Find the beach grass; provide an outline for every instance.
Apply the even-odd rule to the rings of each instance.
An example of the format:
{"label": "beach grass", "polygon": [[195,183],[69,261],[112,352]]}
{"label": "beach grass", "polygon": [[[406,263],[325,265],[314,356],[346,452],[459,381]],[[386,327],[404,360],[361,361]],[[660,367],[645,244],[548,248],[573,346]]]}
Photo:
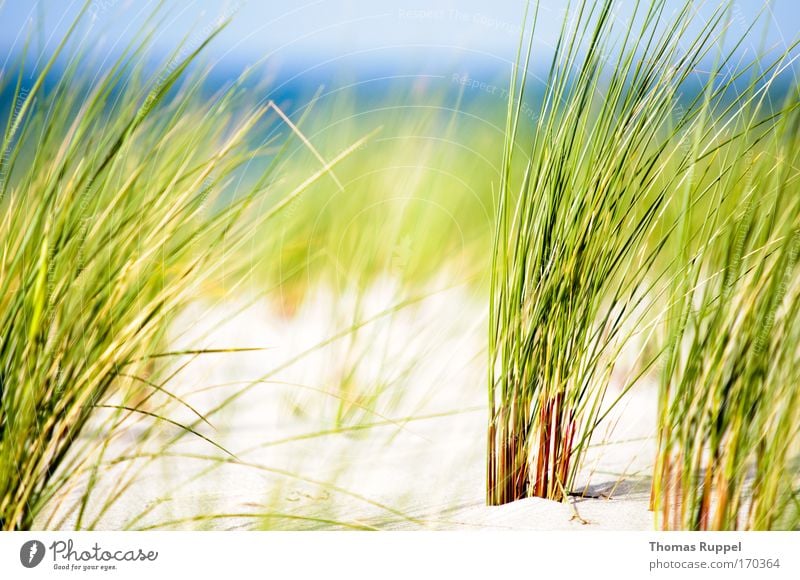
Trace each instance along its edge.
{"label": "beach grass", "polygon": [[[490,303],[489,342],[489,405],[487,503],[495,505],[531,496],[565,501],[573,491],[582,458],[593,431],[614,401],[605,401],[609,380],[623,346],[633,341],[649,344],[669,286],[682,285],[694,259],[679,236],[714,238],[718,233],[712,218],[689,227],[695,206],[733,203],[709,194],[709,183],[729,182],[738,167],[729,144],[744,133],[756,140],[771,129],[772,111],[761,121],[751,117],[769,92],[769,81],[784,67],[786,54],[762,66],[739,62],[730,73],[733,53],[724,47],[726,38],[740,44],[749,31],[731,32],[731,3],[720,3],[710,17],[698,21],[690,3],[681,3],[673,12],[659,1],[642,4],[625,24],[615,21],[612,2],[578,3],[565,19],[546,79],[540,110],[533,125],[520,116],[533,43],[521,44],[511,89],[502,173],[497,199],[497,220]],[[637,360],[640,372],[628,378],[618,399],[660,360],[660,349],[650,358],[643,347]],[[533,10],[533,39],[539,5]],[[686,190],[698,192],[688,200]]]}
{"label": "beach grass", "polygon": [[[89,3],[46,63],[31,77],[21,56],[12,86],[14,106],[7,115],[3,135],[0,238],[3,242],[0,277],[0,528],[29,529],[46,504],[77,475],[96,471],[119,426],[133,417],[175,426],[219,450],[204,415],[169,389],[169,361],[182,353],[170,352],[166,337],[171,321],[202,293],[215,284],[237,285],[238,261],[230,259],[260,224],[273,217],[346,155],[335,157],[290,191],[277,198],[270,187],[275,163],[257,163],[275,139],[259,138],[259,130],[269,115],[281,117],[274,103],[259,103],[247,95],[241,78],[210,97],[203,94],[208,70],[198,65],[201,53],[227,23],[223,19],[199,43],[179,45],[155,71],[144,63],[157,22],[156,14],[118,59],[92,79],[81,73],[80,64],[89,58],[89,47],[70,44]],[[200,425],[179,422],[163,411],[165,400],[191,411]],[[77,527],[84,525],[82,519],[95,479],[91,476],[78,502]],[[251,178],[241,186],[244,168]],[[254,219],[252,209],[258,202],[260,211]],[[96,436],[83,437],[89,428]]]}
{"label": "beach grass", "polygon": [[[658,525],[664,529],[712,530],[761,529],[796,529],[797,473],[798,433],[797,343],[798,309],[798,250],[800,218],[797,165],[798,95],[790,93],[769,133],[761,139],[743,138],[726,155],[730,161],[727,173],[711,185],[719,206],[728,206],[724,217],[708,217],[714,224],[696,232],[696,240],[683,240],[697,251],[672,291],[672,311],[667,323],[667,355],[661,378],[658,454],[654,477],[652,505]],[[745,134],[758,122],[749,116],[741,121]],[[687,191],[690,204],[698,192]]]}
{"label": "beach grass", "polygon": [[[533,496],[565,502],[585,492],[586,456],[597,429],[634,388],[659,388],[650,506],[658,528],[674,530],[793,529],[800,527],[800,400],[798,347],[800,336],[800,95],[784,82],[797,45],[741,56],[761,20],[743,24],[732,1],[722,1],[699,14],[692,1],[637,0],[627,20],[620,19],[613,0],[570,2],[553,48],[540,43],[540,4],[529,2],[505,100],[489,93],[469,96],[462,76],[387,80],[387,95],[364,98],[363,89],[312,87],[301,95],[273,101],[257,66],[220,85],[203,55],[229,20],[218,20],[203,38],[189,37],[159,62],[150,52],[165,6],[159,7],[127,47],[88,76],[93,50],[76,39],[90,2],[54,51],[31,74],[27,48],[0,76],[0,94],[10,95],[3,112],[0,190],[0,529],[94,529],[115,521],[126,529],[213,528],[223,526],[324,529],[424,528],[427,522],[389,500],[347,488],[348,458],[330,459],[329,479],[296,471],[273,450],[334,439],[393,445],[407,427],[459,413],[485,411],[460,401],[458,388],[442,379],[451,359],[463,362],[482,393],[484,376],[473,369],[475,351],[488,362],[486,503],[494,506]],[[214,332],[238,316],[261,316],[298,336],[278,336],[283,358],[250,359],[252,377],[239,376],[235,361],[276,344],[216,345]],[[262,496],[238,503],[203,499],[187,511],[170,506],[230,472],[269,481]],[[252,401],[273,405],[281,420],[260,420],[238,441],[236,418]],[[116,520],[110,515],[160,469],[163,482],[157,493]],[[210,360],[239,378],[196,384],[215,374],[197,360]],[[487,342],[476,343],[469,332],[488,323]],[[281,389],[285,397],[249,398],[265,388]],[[427,408],[446,389],[448,409]],[[298,510],[290,503],[306,492],[314,501]],[[293,372],[322,382],[292,381]]]}

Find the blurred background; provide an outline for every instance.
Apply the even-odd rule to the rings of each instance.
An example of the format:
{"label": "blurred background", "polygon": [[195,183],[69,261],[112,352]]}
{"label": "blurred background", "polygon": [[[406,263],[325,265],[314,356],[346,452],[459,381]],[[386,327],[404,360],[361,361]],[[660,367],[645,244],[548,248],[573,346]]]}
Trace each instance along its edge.
{"label": "blurred background", "polygon": [[[373,137],[340,166],[333,184],[329,178],[291,207],[282,220],[283,233],[259,250],[282,258],[254,264],[254,271],[280,286],[289,310],[306,284],[291,284],[303,277],[314,278],[324,271],[340,285],[349,278],[387,273],[420,280],[441,271],[438,257],[454,258],[449,278],[482,280],[497,172],[510,75],[524,24],[524,0],[436,0],[428,2],[321,0],[291,3],[204,0],[169,2],[119,0],[21,1],[0,1],[2,71],[25,54],[26,72],[36,74],[82,10],[86,12],[69,44],[88,50],[80,66],[88,84],[145,34],[150,35],[148,50],[141,56],[153,70],[176,65],[222,23],[231,21],[204,51],[197,67],[209,67],[205,93],[210,98],[246,70],[251,106],[274,101],[295,122],[303,119],[302,131],[325,160],[366,134]],[[759,53],[764,58],[786,47],[800,20],[800,6],[792,0],[734,2],[729,15],[730,41],[722,39],[719,50],[730,48],[734,39],[748,32],[732,68]],[[527,28],[538,18],[524,115],[535,120],[537,87],[541,87],[561,24],[575,16],[575,3],[546,0],[531,5]],[[320,160],[298,140],[282,159],[285,192],[298,183],[309,167],[319,167]],[[623,31],[637,2],[621,0],[614,5],[613,16]],[[720,4],[716,2],[696,2],[698,28]],[[777,99],[796,73],[796,65],[792,63],[774,85]],[[274,116],[264,139],[289,133],[286,125]],[[67,55],[54,66],[52,78],[70,61]],[[3,98],[9,99],[14,83],[4,83]],[[667,2],[665,11],[676,10],[678,3]]]}
{"label": "blurred background", "polygon": [[[99,51],[119,52],[160,4],[165,24],[154,37],[153,48],[167,54],[183,37],[202,36],[203,29],[213,27],[216,21],[238,14],[210,51],[214,57],[231,66],[241,66],[267,58],[303,76],[359,68],[366,79],[371,67],[384,72],[445,73],[456,63],[468,67],[505,68],[513,62],[525,8],[525,0],[435,0],[424,2],[322,0],[276,3],[235,0],[201,0],[174,2],[119,0],[89,0],[87,10],[91,17],[83,26],[87,36]],[[25,1],[6,0],[1,3],[4,34],[0,45],[8,54],[20,50],[26,36],[35,27],[38,49],[54,48],[84,4],[83,0],[47,0]],[[763,11],[766,15],[765,45],[788,43],[796,29],[800,8],[791,0],[734,2],[733,18],[735,26],[745,26]],[[541,28],[537,33],[536,48],[545,49],[554,45],[565,12],[570,10],[570,2],[544,0],[538,3]],[[620,0],[615,6],[615,17],[624,20],[632,15],[634,1]],[[712,14],[717,2],[696,1],[696,9],[700,15]],[[760,34],[753,37],[755,42],[762,41]]]}

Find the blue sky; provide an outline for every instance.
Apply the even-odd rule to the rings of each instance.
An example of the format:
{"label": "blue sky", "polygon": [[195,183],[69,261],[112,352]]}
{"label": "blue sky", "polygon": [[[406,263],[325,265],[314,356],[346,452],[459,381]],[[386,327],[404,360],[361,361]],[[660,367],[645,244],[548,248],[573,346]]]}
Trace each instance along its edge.
{"label": "blue sky", "polygon": [[[210,48],[210,58],[247,64],[266,57],[276,62],[338,62],[344,67],[388,64],[424,67],[428,64],[442,61],[511,63],[518,40],[525,0],[297,0],[292,2],[220,0],[166,1],[165,21],[154,41],[156,54],[165,54],[187,35],[191,42],[211,29],[220,18],[235,13],[232,24]],[[0,0],[0,49],[5,56],[19,50],[36,17],[43,17],[44,27],[33,32],[34,48],[44,46],[46,52],[54,47],[85,0]],[[114,53],[142,27],[145,17],[159,3],[155,0],[93,0],[88,9],[92,15],[76,36],[86,40],[99,52]],[[800,29],[800,3],[795,0],[775,0],[767,7],[766,40],[768,46],[779,47],[787,45]],[[566,3],[554,0],[542,0],[537,41],[542,55],[553,44]],[[734,3],[732,30],[742,29],[765,4],[762,0],[741,1]],[[620,0],[615,12],[617,18],[624,19],[630,15],[633,0]],[[696,3],[701,14],[709,14],[716,1]],[[762,28],[750,36],[754,45],[760,41]]]}

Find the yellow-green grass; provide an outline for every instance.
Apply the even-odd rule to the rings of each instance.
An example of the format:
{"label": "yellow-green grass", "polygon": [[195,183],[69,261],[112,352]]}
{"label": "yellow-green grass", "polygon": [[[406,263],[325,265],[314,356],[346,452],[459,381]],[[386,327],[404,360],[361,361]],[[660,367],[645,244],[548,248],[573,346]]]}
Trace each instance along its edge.
{"label": "yellow-green grass", "polygon": [[[610,402],[604,400],[621,348],[632,341],[651,343],[670,287],[680,286],[694,258],[686,241],[700,239],[700,247],[717,234],[716,217],[692,222],[691,214],[701,204],[721,209],[726,198],[714,197],[712,184],[729,181],[743,163],[735,158],[736,143],[757,143],[784,114],[762,106],[792,47],[773,61],[735,62],[733,49],[721,48],[730,32],[731,3],[721,3],[709,18],[699,23],[689,1],[670,12],[663,1],[636,3],[636,14],[625,24],[613,19],[612,2],[577,2],[574,19],[565,18],[553,58],[540,113],[532,127],[520,114],[532,44],[520,46],[519,72],[510,92],[518,97],[509,103],[490,298],[489,359],[488,504],[500,504],[532,495],[563,501],[572,491],[588,441]],[[641,349],[637,373],[621,386],[623,395],[658,359],[658,349]],[[741,44],[749,30],[733,40]],[[697,70],[705,67],[706,73],[698,79]],[[687,201],[687,190],[697,193]]]}
{"label": "yellow-green grass", "polygon": [[[716,530],[749,529],[793,529],[797,527],[797,460],[800,450],[798,369],[798,327],[800,323],[800,270],[797,263],[800,246],[800,174],[798,170],[798,99],[796,93],[790,95],[774,130],[757,144],[744,139],[725,154],[735,160],[728,175],[711,185],[713,195],[728,211],[707,218],[715,224],[697,232],[697,238],[684,242],[695,254],[672,289],[666,339],[667,355],[661,378],[658,455],[654,476],[652,504],[658,525],[665,529]],[[685,195],[691,205],[700,188],[690,187]],[[745,119],[746,130],[754,124]]]}
{"label": "yellow-green grass", "polygon": [[[236,286],[241,266],[231,260],[262,223],[272,217],[331,168],[315,168],[292,190],[276,197],[270,187],[276,163],[258,163],[273,141],[258,136],[267,116],[281,116],[269,103],[256,104],[243,87],[243,78],[208,98],[201,96],[207,72],[192,65],[218,29],[196,46],[180,45],[155,72],[146,68],[147,50],[157,23],[156,15],[115,62],[93,79],[79,69],[89,50],[82,48],[64,50],[83,13],[28,87],[22,86],[25,55],[19,59],[18,74],[3,80],[13,83],[14,109],[8,113],[2,141],[0,313],[0,529],[28,529],[50,500],[74,478],[96,469],[121,424],[137,415],[176,426],[219,447],[204,430],[204,415],[170,392],[164,365],[172,356],[164,339],[171,320],[214,281]],[[199,425],[180,424],[162,411],[165,398],[197,414]],[[77,524],[79,528],[94,482],[91,476],[78,505]],[[69,56],[53,87],[47,84],[58,58]],[[96,436],[81,439],[82,432],[99,416]],[[332,166],[348,151],[329,160]],[[250,215],[259,206],[257,219]]]}

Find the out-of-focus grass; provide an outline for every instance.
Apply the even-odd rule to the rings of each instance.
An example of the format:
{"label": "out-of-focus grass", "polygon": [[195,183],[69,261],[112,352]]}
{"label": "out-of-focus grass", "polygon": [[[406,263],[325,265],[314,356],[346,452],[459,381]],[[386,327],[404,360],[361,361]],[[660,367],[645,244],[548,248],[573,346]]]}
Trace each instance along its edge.
{"label": "out-of-focus grass", "polygon": [[[286,210],[279,220],[278,236],[267,239],[253,256],[267,255],[277,259],[254,263],[254,274],[268,284],[280,283],[280,293],[286,313],[290,314],[309,287],[322,282],[339,290],[363,288],[376,280],[392,278],[408,289],[462,282],[485,287],[493,217],[491,182],[499,182],[499,156],[492,144],[502,132],[491,120],[477,116],[478,111],[453,99],[453,83],[443,78],[423,91],[408,89],[408,79],[400,79],[394,88],[383,87],[382,96],[363,103],[351,90],[319,94],[311,113],[303,120],[304,103],[291,115],[324,158],[359,134],[375,132],[373,137],[334,170],[336,180],[326,176]],[[307,167],[319,166],[319,161],[297,140],[281,162],[282,185],[289,189]],[[504,105],[497,99],[495,111]]]}
{"label": "out-of-focus grass", "polygon": [[[28,529],[50,499],[70,485],[71,476],[95,469],[73,511],[80,528],[98,467],[121,422],[143,415],[163,424],[173,424],[219,448],[212,438],[202,432],[206,417],[170,391],[163,363],[172,357],[164,338],[171,321],[213,280],[223,279],[231,254],[240,249],[258,225],[283,209],[312,182],[329,172],[329,167],[311,169],[299,186],[277,198],[269,187],[275,163],[250,171],[248,186],[238,186],[237,177],[260,156],[270,141],[256,141],[258,127],[271,108],[256,105],[238,81],[209,98],[200,98],[206,72],[185,73],[217,31],[194,47],[180,46],[159,69],[148,71],[145,57],[154,27],[147,28],[115,62],[91,80],[79,69],[88,52],[82,48],[61,54],[80,18],[28,87],[23,86],[25,55],[19,60],[19,74],[2,78],[15,84],[2,139],[0,298],[0,528]],[[152,401],[165,399],[191,410],[202,426],[178,423]],[[46,86],[55,62],[64,55],[69,57],[54,86]],[[93,437],[80,439],[88,425],[101,416]],[[259,201],[258,218],[249,217]]]}
{"label": "out-of-focus grass", "polygon": [[798,368],[798,333],[800,306],[798,256],[800,234],[800,174],[798,170],[798,101],[796,93],[790,94],[773,130],[755,139],[757,106],[736,123],[744,136],[720,154],[728,170],[711,183],[699,178],[686,189],[686,203],[691,205],[707,187],[716,202],[698,229],[687,212],[681,241],[690,260],[684,260],[680,281],[672,287],[666,362],[662,373],[659,424],[659,453],[654,475],[653,506],[659,525],[665,529],[720,530],[743,529],[793,529],[797,527],[797,456],[800,451]]}

